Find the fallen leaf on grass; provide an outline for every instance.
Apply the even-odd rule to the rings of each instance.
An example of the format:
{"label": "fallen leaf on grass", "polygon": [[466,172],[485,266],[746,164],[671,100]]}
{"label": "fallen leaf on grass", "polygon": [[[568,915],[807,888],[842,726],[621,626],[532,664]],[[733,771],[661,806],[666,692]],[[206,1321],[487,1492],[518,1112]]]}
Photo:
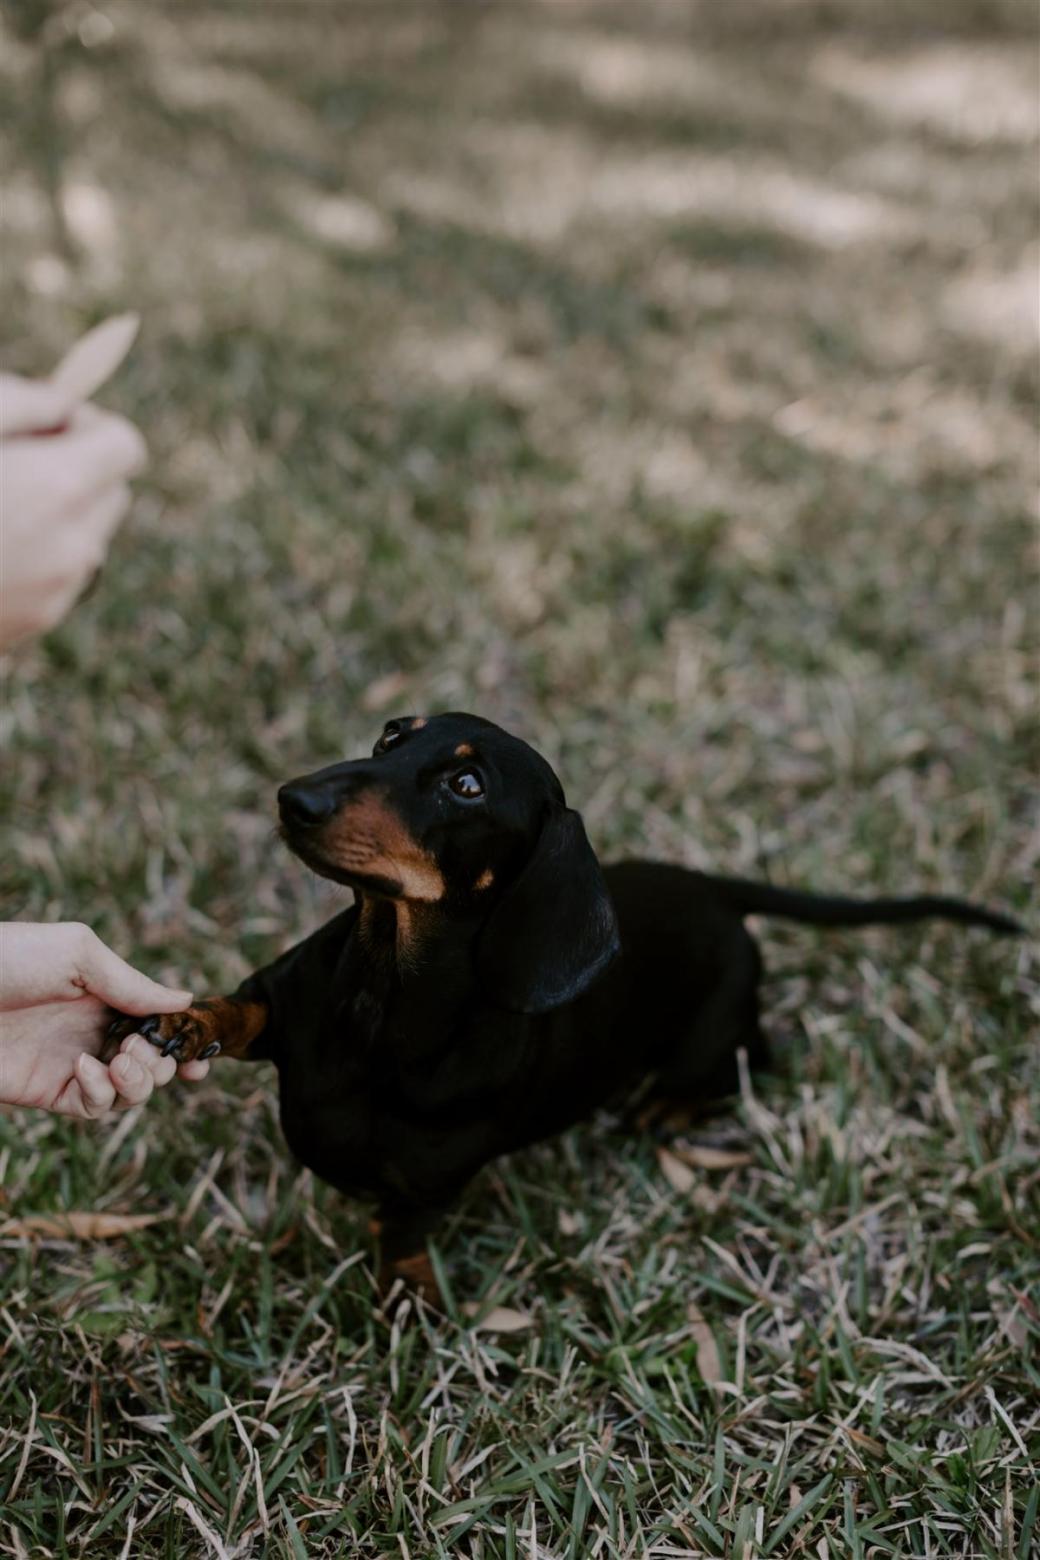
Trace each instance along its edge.
{"label": "fallen leaf on grass", "polygon": [[66,1213],[28,1216],[6,1221],[0,1228],[0,1236],[37,1236],[88,1240],[97,1239],[112,1239],[147,1227],[169,1217],[166,1213],[137,1215],[102,1213],[87,1211],[71,1211]]}
{"label": "fallen leaf on grass", "polygon": [[685,1164],[694,1168],[709,1170],[718,1170],[743,1166],[752,1163],[752,1157],[748,1152],[742,1151],[719,1149],[706,1145],[672,1145],[671,1153]]}
{"label": "fallen leaf on grass", "polygon": [[845,1426],[845,1434],[852,1443],[873,1455],[880,1457],[885,1455],[885,1446],[876,1439],[852,1427]]}
{"label": "fallen leaf on grass", "polygon": [[493,1307],[483,1316],[479,1315],[481,1308],[479,1302],[468,1302],[463,1308],[466,1314],[473,1319],[474,1329],[506,1333],[520,1332],[534,1326],[534,1318],[527,1313],[506,1307]]}
{"label": "fallen leaf on grass", "polygon": [[656,1152],[660,1169],[668,1182],[676,1192],[685,1195],[691,1191],[695,1182],[694,1172],[672,1152],[664,1147],[658,1147]]}
{"label": "fallen leaf on grass", "polygon": [[687,1306],[687,1316],[690,1323],[695,1344],[697,1368],[702,1380],[709,1385],[723,1381],[722,1370],[717,1346],[711,1328],[697,1307],[692,1303]]}

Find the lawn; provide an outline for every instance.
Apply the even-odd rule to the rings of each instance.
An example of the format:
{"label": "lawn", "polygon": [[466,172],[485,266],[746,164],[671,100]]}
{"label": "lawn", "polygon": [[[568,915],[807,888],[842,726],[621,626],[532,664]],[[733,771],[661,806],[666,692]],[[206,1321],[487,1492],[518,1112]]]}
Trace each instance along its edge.
{"label": "lawn", "polygon": [[[1040,842],[1036,824],[1036,89],[1030,15],[1013,3],[535,4],[131,3],[54,7],[41,46],[12,31],[37,8],[22,0],[0,30],[0,112],[7,184],[0,340],[7,367],[44,372],[87,323],[132,306],[144,316],[141,340],[106,398],[145,429],[152,465],[98,585],[61,630],[9,659],[3,676],[10,915],[83,919],[150,974],[219,991],[334,912],[341,892],[308,876],[273,836],[273,791],[287,776],[366,749],[389,715],[464,707],[503,722],[548,754],[606,857],[635,853],[832,890],[965,892],[1029,916]],[[437,1246],[449,1314],[380,1311],[366,1216],[297,1169],[281,1144],[271,1072],[230,1063],[100,1127],[7,1112],[0,1132],[0,1555],[473,1558],[1027,1557],[1040,1543],[1040,1085],[1035,948],[945,926],[828,935],[764,924],[767,1019],[782,1065],[664,1153],[605,1117],[492,1167],[474,1185]],[[19,1233],[25,1218],[67,1210],[150,1216],[116,1240]],[[480,1322],[491,1308],[515,1311],[515,1332]]]}

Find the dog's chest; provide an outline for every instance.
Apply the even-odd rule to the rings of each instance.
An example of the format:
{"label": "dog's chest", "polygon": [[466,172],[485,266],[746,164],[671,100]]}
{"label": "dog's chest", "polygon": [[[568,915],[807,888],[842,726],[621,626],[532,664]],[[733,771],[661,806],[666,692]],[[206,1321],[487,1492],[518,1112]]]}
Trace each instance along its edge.
{"label": "dog's chest", "polygon": [[288,1145],[299,1161],[340,1190],[356,1195],[383,1195],[395,1179],[395,1161],[407,1152],[404,1123],[400,1119],[401,1087],[393,1035],[389,1033],[383,1004],[370,992],[363,990],[330,1007],[310,1032],[300,1032],[297,1043],[289,1043],[279,1063],[281,1125]]}

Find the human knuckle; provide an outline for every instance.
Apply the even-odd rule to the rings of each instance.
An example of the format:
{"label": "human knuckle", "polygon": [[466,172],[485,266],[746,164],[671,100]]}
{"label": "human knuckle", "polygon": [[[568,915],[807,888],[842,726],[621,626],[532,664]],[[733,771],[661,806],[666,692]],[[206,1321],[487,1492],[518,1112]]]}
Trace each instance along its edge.
{"label": "human knuckle", "polygon": [[110,413],[104,415],[104,420],[98,430],[108,441],[114,463],[118,463],[128,475],[137,470],[144,464],[146,448],[143,438],[135,426],[123,417]]}
{"label": "human knuckle", "polygon": [[93,931],[85,922],[78,921],[63,923],[66,934],[78,951],[89,952],[98,939]]}

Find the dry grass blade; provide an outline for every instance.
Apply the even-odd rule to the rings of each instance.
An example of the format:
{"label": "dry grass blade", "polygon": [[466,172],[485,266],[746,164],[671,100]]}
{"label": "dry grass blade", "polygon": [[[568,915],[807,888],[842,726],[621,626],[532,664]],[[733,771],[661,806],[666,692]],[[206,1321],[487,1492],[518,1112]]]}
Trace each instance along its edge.
{"label": "dry grass blade", "polygon": [[710,1145],[673,1143],[670,1146],[671,1155],[686,1165],[696,1169],[717,1170],[741,1167],[752,1163],[752,1156],[747,1152],[714,1148]]}
{"label": "dry grass blade", "polygon": [[142,1214],[123,1214],[77,1210],[26,1216],[7,1220],[0,1227],[0,1237],[43,1237],[80,1240],[112,1240],[145,1229],[171,1217],[170,1213]]}

